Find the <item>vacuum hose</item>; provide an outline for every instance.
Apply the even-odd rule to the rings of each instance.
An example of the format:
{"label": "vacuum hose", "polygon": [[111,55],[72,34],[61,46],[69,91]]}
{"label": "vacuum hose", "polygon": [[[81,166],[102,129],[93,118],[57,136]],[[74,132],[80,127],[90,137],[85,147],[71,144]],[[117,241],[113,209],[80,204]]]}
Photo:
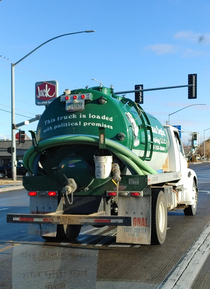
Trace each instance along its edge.
{"label": "vacuum hose", "polygon": [[[43,151],[50,148],[62,145],[63,146],[67,145],[78,144],[91,145],[98,146],[99,142],[99,137],[90,135],[82,135],[75,134],[77,135],[64,135],[58,136],[43,140],[38,143],[38,148],[32,146],[26,153],[24,157],[24,165],[27,170],[33,172],[33,163],[37,155],[38,154]],[[112,140],[106,138],[105,140],[106,148],[114,154],[126,164],[138,175],[156,174],[158,173],[154,170],[137,156],[128,148]]]}

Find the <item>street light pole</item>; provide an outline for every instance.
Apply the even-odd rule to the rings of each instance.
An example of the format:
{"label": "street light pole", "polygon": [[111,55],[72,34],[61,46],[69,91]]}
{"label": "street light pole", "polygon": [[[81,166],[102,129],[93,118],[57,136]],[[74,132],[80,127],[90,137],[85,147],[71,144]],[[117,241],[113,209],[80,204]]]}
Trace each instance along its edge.
{"label": "street light pole", "polygon": [[170,116],[180,111],[192,106],[201,105],[207,105],[205,104],[190,104],[192,105],[185,106],[185,107],[178,110],[174,112],[169,114],[168,117],[168,123],[170,126]]}
{"label": "street light pole", "polygon": [[14,80],[14,66],[15,66],[12,62],[11,64],[11,123],[12,125],[11,130],[12,128],[11,135],[12,140],[11,149],[11,154],[12,158],[11,162],[12,172],[12,179],[15,180],[16,180],[16,144],[15,127],[15,92],[14,85],[15,87]]}
{"label": "street light pole", "polygon": [[22,61],[27,57],[44,45],[58,38],[75,34],[96,32],[94,31],[96,30],[84,30],[86,31],[81,31],[68,33],[59,35],[48,40],[44,42],[38,46],[15,63],[11,63],[11,118],[12,130],[11,134],[12,142],[11,148],[12,162],[12,179],[15,180],[16,180],[16,155],[16,146],[15,129],[16,125],[15,124],[15,84],[14,69],[16,65]]}

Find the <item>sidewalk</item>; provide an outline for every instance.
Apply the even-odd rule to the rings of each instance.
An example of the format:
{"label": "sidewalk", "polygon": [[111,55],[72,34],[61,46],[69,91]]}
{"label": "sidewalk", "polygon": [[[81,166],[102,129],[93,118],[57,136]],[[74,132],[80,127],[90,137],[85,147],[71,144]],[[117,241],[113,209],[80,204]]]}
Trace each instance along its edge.
{"label": "sidewalk", "polygon": [[4,179],[0,180],[0,193],[3,192],[11,191],[16,190],[20,190],[24,189],[23,185],[22,184],[22,180],[12,181],[14,180],[7,179]]}

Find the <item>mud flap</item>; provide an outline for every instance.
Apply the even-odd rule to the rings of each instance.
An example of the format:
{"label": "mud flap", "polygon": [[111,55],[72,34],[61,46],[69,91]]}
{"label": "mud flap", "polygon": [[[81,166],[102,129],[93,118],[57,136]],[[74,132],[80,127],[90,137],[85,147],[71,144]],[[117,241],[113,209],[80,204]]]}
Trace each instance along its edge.
{"label": "mud flap", "polygon": [[[58,204],[58,198],[56,197],[50,197],[40,196],[38,197],[30,197],[30,213],[33,214],[44,214],[54,212],[56,211]],[[55,224],[29,224],[28,227],[28,234],[31,235],[38,235],[44,237],[56,237],[57,231],[57,225]]]}
{"label": "mud flap", "polygon": [[116,242],[120,243],[141,244],[147,244],[147,245],[151,244],[151,196],[137,197],[119,197],[118,201],[118,205],[119,211],[118,216],[131,216],[131,222],[132,220],[131,226],[123,226],[125,227],[119,226],[117,228],[117,235]]}

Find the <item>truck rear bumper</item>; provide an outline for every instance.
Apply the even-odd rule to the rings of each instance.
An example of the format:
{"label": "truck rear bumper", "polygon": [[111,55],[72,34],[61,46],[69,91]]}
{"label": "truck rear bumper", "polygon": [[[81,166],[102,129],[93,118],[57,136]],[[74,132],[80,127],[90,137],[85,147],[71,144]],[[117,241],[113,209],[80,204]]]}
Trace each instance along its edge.
{"label": "truck rear bumper", "polygon": [[95,225],[122,226],[131,226],[131,217],[125,216],[105,216],[103,211],[98,213],[87,215],[66,215],[54,213],[46,214],[7,214],[7,222],[10,223],[28,223],[37,224],[35,223],[42,224],[53,224],[57,225],[61,224],[66,225]]}

